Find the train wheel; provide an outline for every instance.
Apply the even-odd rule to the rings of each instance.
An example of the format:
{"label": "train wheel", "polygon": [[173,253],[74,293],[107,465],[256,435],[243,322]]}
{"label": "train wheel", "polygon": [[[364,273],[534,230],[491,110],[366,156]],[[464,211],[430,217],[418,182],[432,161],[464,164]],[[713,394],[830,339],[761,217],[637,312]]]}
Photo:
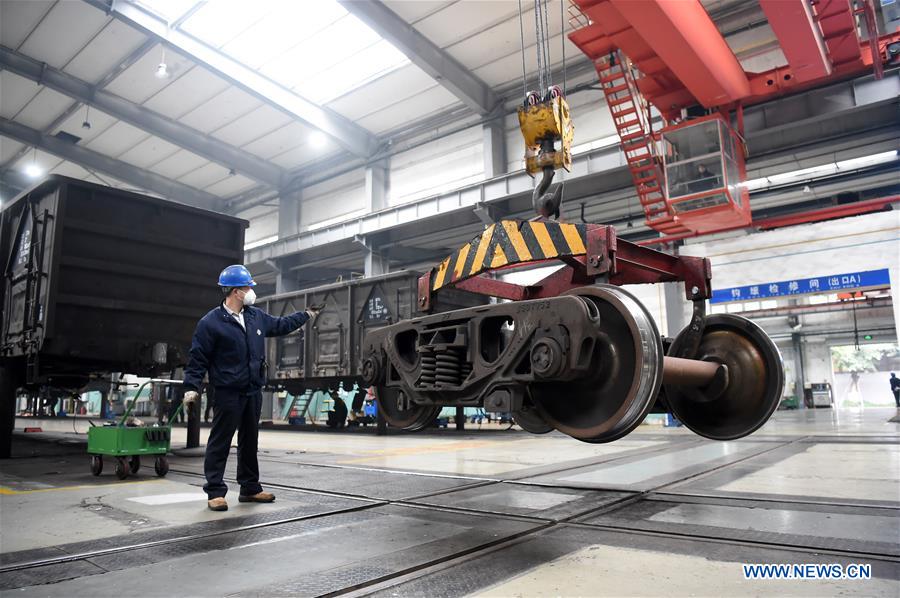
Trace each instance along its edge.
{"label": "train wheel", "polygon": [[[707,317],[698,353],[691,358],[726,364],[728,371],[727,385],[715,395],[703,389],[690,389],[669,385],[665,389],[667,401],[674,415],[691,430],[702,436],[717,440],[731,440],[743,437],[755,431],[767,421],[779,404],[783,390],[784,376],[780,353],[774,343],[760,327],[748,319],[730,314],[716,314]],[[684,333],[680,333],[669,350],[671,355],[679,355],[680,343],[684,342]]]}
{"label": "train wheel", "polygon": [[103,468],[103,460],[101,455],[91,455],[91,471],[94,476],[98,476],[102,474]]}
{"label": "train wheel", "polygon": [[395,427],[411,431],[421,430],[432,424],[441,410],[440,406],[425,406],[414,403],[408,399],[403,391],[387,387],[376,387],[375,395],[379,410],[383,415],[388,424]]}
{"label": "train wheel", "polygon": [[629,293],[611,284],[574,289],[565,294],[580,296],[587,304],[596,330],[596,341],[591,364],[592,376],[573,382],[531,383],[530,390],[538,411],[547,423],[560,431],[585,442],[598,443],[610,442],[627,434],[639,425],[649,411],[661,385],[663,356],[662,341],[652,317],[643,305]]}
{"label": "train wheel", "polygon": [[115,475],[121,480],[123,480],[127,478],[129,474],[129,465],[127,461],[124,457],[116,457]]}
{"label": "train wheel", "polygon": [[129,461],[130,471],[131,475],[137,474],[141,466],[140,456],[136,455],[131,457]]}

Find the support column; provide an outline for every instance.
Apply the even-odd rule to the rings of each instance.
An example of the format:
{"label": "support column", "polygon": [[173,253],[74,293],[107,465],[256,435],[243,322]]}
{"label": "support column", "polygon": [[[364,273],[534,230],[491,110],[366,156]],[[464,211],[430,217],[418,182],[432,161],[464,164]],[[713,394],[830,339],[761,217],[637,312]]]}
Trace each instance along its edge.
{"label": "support column", "polygon": [[389,187],[389,164],[388,160],[380,160],[368,165],[365,172],[365,186],[366,208],[368,212],[378,211],[387,207],[387,198]]}
{"label": "support column", "polygon": [[380,408],[377,406],[376,419],[376,435],[382,436],[387,434],[387,423]]}
{"label": "support column", "polygon": [[803,348],[800,334],[796,333],[791,333],[791,342],[795,365],[795,391],[794,393],[797,398],[798,404],[798,409],[806,408],[804,397],[805,379],[805,368]]}
{"label": "support column", "polygon": [[156,413],[157,423],[162,424],[169,410],[170,402],[167,398],[167,387],[159,384],[150,384],[150,399],[151,409],[154,404],[156,407]]}
{"label": "support column", "polygon": [[889,271],[889,278],[892,301],[892,308],[894,319],[895,332],[899,340],[900,338],[900,268],[891,268]]}
{"label": "support column", "polygon": [[373,249],[367,247],[367,251],[364,263],[364,273],[365,277],[375,276],[388,273],[389,269],[387,260]]}
{"label": "support column", "polygon": [[354,241],[363,247],[365,252],[364,265],[364,276],[369,277],[389,273],[389,260],[381,254],[376,245],[368,238],[358,235],[354,237]]}
{"label": "support column", "polygon": [[266,260],[267,265],[275,271],[276,275],[276,294],[291,292],[299,289],[299,283],[297,275],[293,273],[287,268],[272,260]]}
{"label": "support column", "polygon": [[[365,171],[365,192],[366,210],[371,213],[386,208],[389,188],[389,160],[383,159],[368,164]],[[355,240],[365,248],[366,253],[364,263],[364,276],[369,277],[387,273],[389,269],[388,262],[371,240],[365,237],[358,236]]]}
{"label": "support column", "polygon": [[281,239],[295,235],[300,232],[301,206],[301,191],[282,192],[279,195],[278,220],[278,238]]}
{"label": "support column", "polygon": [[461,406],[457,406],[456,409],[455,422],[455,426],[457,431],[465,431],[465,419],[464,410],[465,408]]}
{"label": "support column", "polygon": [[195,401],[185,406],[187,426],[187,435],[186,448],[196,448],[200,446],[200,405],[199,401]]}
{"label": "support column", "polygon": [[[278,238],[282,239],[298,234],[301,229],[301,217],[302,213],[301,206],[302,194],[300,190],[285,192],[281,192],[279,196],[278,225]],[[291,275],[287,268],[283,268],[276,262],[269,260],[268,264],[276,273],[276,293],[283,293],[297,290],[299,286],[295,276]]]}
{"label": "support column", "polygon": [[10,458],[17,403],[16,398],[16,392],[23,378],[24,365],[15,360],[4,366],[0,366],[0,459]]}
{"label": "support column", "polygon": [[507,169],[506,151],[505,144],[505,134],[502,117],[486,123],[483,127],[483,150],[484,170],[485,178],[492,178],[500,175],[506,173]]}

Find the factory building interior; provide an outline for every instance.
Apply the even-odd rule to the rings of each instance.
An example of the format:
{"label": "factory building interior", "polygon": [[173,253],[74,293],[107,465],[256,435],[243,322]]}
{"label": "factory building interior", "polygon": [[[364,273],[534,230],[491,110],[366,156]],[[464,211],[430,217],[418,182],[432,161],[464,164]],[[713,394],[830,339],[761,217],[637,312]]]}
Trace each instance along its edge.
{"label": "factory building interior", "polygon": [[900,303],[892,300],[900,281],[900,2],[886,0],[0,0],[0,593],[4,596],[900,596]]}

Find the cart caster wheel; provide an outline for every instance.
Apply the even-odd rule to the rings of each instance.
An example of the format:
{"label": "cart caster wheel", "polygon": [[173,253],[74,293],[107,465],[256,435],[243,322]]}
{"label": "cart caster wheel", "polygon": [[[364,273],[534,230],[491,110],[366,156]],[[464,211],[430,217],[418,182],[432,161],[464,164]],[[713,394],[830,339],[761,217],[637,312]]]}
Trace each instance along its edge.
{"label": "cart caster wheel", "polygon": [[103,467],[103,461],[102,456],[98,455],[91,455],[91,471],[94,476],[98,476],[102,473]]}
{"label": "cart caster wheel", "polygon": [[157,457],[155,461],[155,470],[158,477],[164,477],[168,473],[169,469],[169,465],[166,457]]}
{"label": "cart caster wheel", "polygon": [[127,479],[129,472],[129,466],[127,460],[123,457],[117,457],[116,460],[115,475],[121,480]]}
{"label": "cart caster wheel", "polygon": [[141,466],[140,456],[135,455],[130,458],[129,463],[130,469],[130,473],[133,475],[137,474]]}

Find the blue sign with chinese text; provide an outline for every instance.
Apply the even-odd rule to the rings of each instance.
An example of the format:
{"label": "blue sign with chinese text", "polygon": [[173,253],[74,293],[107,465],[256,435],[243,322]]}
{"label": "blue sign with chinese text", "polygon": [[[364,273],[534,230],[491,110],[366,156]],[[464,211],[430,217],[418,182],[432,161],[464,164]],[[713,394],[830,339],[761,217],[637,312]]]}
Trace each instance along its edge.
{"label": "blue sign with chinese text", "polygon": [[807,294],[836,292],[854,289],[889,286],[890,282],[888,269],[876,270],[776,282],[713,290],[710,303],[720,303],[740,301],[751,301],[768,298]]}

